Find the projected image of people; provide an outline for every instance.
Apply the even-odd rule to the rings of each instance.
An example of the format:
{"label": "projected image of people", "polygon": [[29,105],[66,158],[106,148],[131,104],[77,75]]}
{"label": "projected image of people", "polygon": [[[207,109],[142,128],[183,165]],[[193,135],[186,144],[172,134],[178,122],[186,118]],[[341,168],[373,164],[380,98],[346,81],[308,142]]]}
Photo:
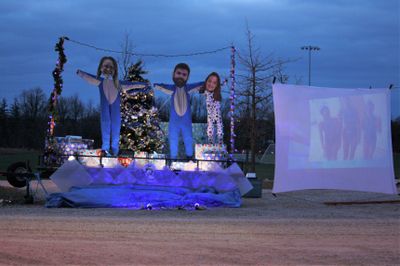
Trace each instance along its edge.
{"label": "projected image of people", "polygon": [[362,131],[363,129],[363,151],[364,159],[371,159],[373,158],[377,143],[378,133],[380,133],[382,129],[381,123],[381,119],[376,115],[374,114],[375,104],[370,100],[366,103],[366,107]]}
{"label": "projected image of people", "polygon": [[321,146],[323,150],[324,157],[328,160],[337,160],[338,154],[341,144],[341,133],[342,129],[340,120],[336,117],[332,117],[330,110],[327,106],[323,106],[320,111],[321,115],[323,119],[319,124],[319,130],[320,136]]}
{"label": "projected image of people", "polygon": [[343,88],[329,88],[287,85],[282,84],[273,86],[276,134],[275,179],[273,191],[285,192],[297,189],[327,189],[331,188],[363,191],[385,191],[393,194],[398,192],[394,183],[392,143],[390,137],[390,100],[391,95],[389,89]]}
{"label": "projected image of people", "polygon": [[[310,114],[310,144],[308,150],[308,162],[302,162],[306,165],[324,168],[330,167],[341,168],[368,167],[381,164],[384,160],[387,149],[387,139],[386,134],[382,132],[385,127],[383,124],[386,113],[386,99],[382,96],[372,95],[348,96],[314,99],[309,102]],[[293,167],[298,166],[301,152],[296,152],[296,158],[292,158],[291,162]]]}
{"label": "projected image of people", "polygon": [[359,144],[361,132],[360,121],[356,106],[356,102],[349,97],[342,97],[341,100],[341,110],[339,116],[342,121],[343,129],[342,133],[343,149],[343,160],[353,160],[354,158],[357,147]]}

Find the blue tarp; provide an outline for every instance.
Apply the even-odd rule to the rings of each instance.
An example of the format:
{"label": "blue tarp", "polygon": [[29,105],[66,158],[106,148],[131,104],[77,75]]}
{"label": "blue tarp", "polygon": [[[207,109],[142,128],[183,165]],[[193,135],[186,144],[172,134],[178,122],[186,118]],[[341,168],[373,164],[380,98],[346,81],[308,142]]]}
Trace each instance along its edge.
{"label": "blue tarp", "polygon": [[[87,172],[91,174],[93,181],[91,185],[83,187],[72,187],[68,192],[62,193],[53,193],[47,198],[46,207],[103,208],[108,208],[112,207],[119,208],[145,209],[149,207],[153,209],[167,209],[176,208],[193,209],[197,205],[204,207],[240,207],[241,201],[241,197],[240,192],[235,183],[228,175],[219,173],[203,172],[181,172],[176,174],[168,170],[152,171],[149,177],[149,171],[138,169],[126,169],[117,173],[115,169],[87,169]],[[117,180],[122,178],[126,180],[129,176],[130,184],[117,184],[114,182],[110,182],[110,179]]]}
{"label": "blue tarp", "polygon": [[47,199],[46,207],[103,208],[121,208],[144,209],[150,206],[154,209],[183,208],[188,209],[195,208],[196,204],[206,207],[240,207],[241,199],[240,193],[238,189],[229,192],[219,193],[206,188],[195,190],[184,188],[173,187],[130,185],[96,185],[85,187],[73,187],[69,192],[63,193],[53,193]]}

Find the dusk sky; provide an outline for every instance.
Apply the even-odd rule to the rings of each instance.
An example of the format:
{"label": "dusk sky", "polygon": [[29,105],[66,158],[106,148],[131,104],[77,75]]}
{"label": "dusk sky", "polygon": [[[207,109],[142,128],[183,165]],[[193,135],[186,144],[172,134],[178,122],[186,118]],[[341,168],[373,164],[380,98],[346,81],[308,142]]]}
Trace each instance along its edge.
{"label": "dusk sky", "polygon": [[[394,83],[392,94],[392,117],[400,116],[400,0],[394,0],[250,0],[189,0],[109,1],[97,0],[79,1],[23,0],[19,1],[1,0],[0,5],[0,48],[2,88],[0,98],[6,98],[9,103],[25,89],[40,87],[49,95],[52,89],[52,73],[57,57],[54,46],[60,36],[67,36],[75,40],[103,48],[119,50],[125,33],[129,33],[134,46],[134,52],[143,53],[178,54],[206,51],[228,46],[232,43],[243,53],[246,47],[246,20],[255,37],[255,45],[265,57],[272,53],[275,58],[288,59],[299,59],[285,66],[292,84],[300,77],[303,84],[308,84],[308,53],[300,49],[304,45],[318,45],[322,50],[312,53],[312,86],[347,88],[384,88]],[[217,71],[223,76],[229,76],[230,52],[226,50],[219,53],[194,57],[174,58],[143,57],[145,68],[150,72],[146,77],[153,82],[171,82],[171,73],[176,62],[186,62],[192,67],[191,82],[203,80],[210,71]],[[65,51],[68,61],[65,67],[63,96],[78,94],[83,101],[99,102],[98,90],[85,83],[75,73],[78,68],[95,74],[100,57],[108,55],[118,58],[118,54],[107,53],[65,42]]]}

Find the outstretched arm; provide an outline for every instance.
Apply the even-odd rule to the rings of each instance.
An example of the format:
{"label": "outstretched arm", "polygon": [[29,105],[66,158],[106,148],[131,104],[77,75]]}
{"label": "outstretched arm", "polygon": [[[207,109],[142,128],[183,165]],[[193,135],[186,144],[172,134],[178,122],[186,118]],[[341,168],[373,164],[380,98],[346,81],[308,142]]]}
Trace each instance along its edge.
{"label": "outstretched arm", "polygon": [[172,95],[174,91],[174,85],[170,84],[154,83],[156,84],[153,84],[154,89],[156,89],[162,92],[163,92],[168,95]]}
{"label": "outstretched arm", "polygon": [[200,90],[204,84],[204,82],[199,82],[195,83],[187,84],[186,87],[188,93],[192,93]]}
{"label": "outstretched arm", "polygon": [[125,91],[135,89],[143,89],[149,86],[151,84],[144,82],[134,82],[123,80],[125,81],[120,81],[120,83],[121,89]]}
{"label": "outstretched arm", "polygon": [[78,69],[76,73],[77,73],[78,77],[79,76],[89,83],[93,85],[98,86],[101,82],[101,80],[97,78],[97,77],[93,75]]}

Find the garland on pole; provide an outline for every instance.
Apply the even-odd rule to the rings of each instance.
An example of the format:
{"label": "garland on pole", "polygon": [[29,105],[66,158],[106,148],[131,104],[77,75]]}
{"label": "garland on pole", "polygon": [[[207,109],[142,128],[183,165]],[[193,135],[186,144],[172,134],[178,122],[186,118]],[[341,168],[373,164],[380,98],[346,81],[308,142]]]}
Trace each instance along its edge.
{"label": "garland on pole", "polygon": [[236,66],[235,58],[236,49],[232,44],[231,48],[231,63],[230,76],[231,80],[230,97],[230,155],[230,160],[234,161],[233,155],[235,152],[235,138],[236,136],[234,130],[234,122],[235,116],[234,118],[235,100],[236,97],[235,92],[235,64]]}
{"label": "garland on pole", "polygon": [[68,37],[60,37],[58,42],[55,47],[55,49],[58,53],[58,59],[56,62],[56,66],[52,73],[54,81],[54,88],[49,99],[48,109],[49,113],[49,123],[48,121],[49,128],[47,134],[48,137],[52,137],[54,134],[54,128],[56,124],[57,110],[56,108],[58,95],[61,95],[63,84],[63,80],[61,75],[64,69],[64,65],[67,61],[66,57],[64,53],[64,40],[68,40]]}
{"label": "garland on pole", "polygon": [[58,58],[56,62],[56,65],[52,73],[54,81],[54,87],[49,99],[48,105],[49,119],[47,133],[45,141],[45,146],[43,159],[45,164],[49,166],[52,165],[59,165],[62,161],[63,158],[61,158],[57,155],[56,148],[56,141],[54,137],[54,129],[56,125],[57,117],[57,99],[59,95],[61,95],[63,84],[63,80],[61,75],[64,69],[64,65],[67,61],[66,57],[64,53],[64,41],[69,39],[66,37],[60,37],[58,42],[55,46],[55,51],[58,52]]}

